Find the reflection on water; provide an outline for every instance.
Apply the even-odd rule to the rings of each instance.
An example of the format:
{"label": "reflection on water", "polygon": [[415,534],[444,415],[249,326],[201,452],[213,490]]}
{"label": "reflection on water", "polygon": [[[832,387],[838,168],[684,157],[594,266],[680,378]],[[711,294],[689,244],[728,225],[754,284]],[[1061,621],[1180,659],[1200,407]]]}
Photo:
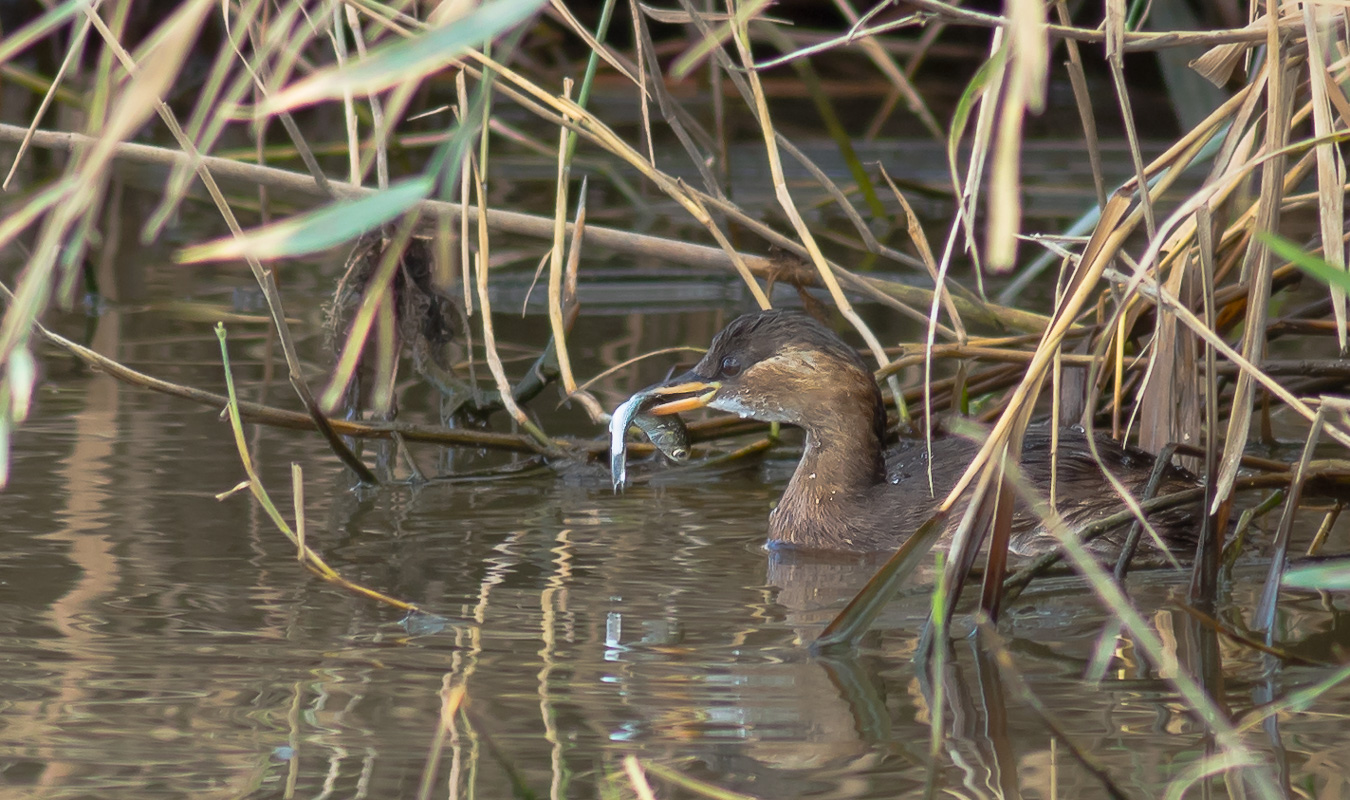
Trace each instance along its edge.
{"label": "reflection on water", "polygon": [[[812,559],[761,550],[765,519],[789,465],[779,461],[721,472],[681,471],[615,496],[601,464],[500,481],[390,488],[358,499],[315,436],[267,430],[254,438],[268,487],[286,498],[291,460],[305,465],[310,542],[343,574],[442,614],[449,624],[433,633],[408,633],[395,612],[321,583],[297,567],[289,547],[246,494],[215,500],[242,477],[228,432],[215,413],[69,369],[54,355],[35,416],[17,438],[13,486],[2,496],[8,523],[0,566],[0,627],[6,678],[0,685],[0,788],[28,796],[413,796],[424,780],[447,689],[466,685],[469,716],[458,718],[434,774],[432,796],[505,797],[519,784],[537,796],[586,797],[627,786],[620,763],[630,753],[733,789],[765,797],[895,797],[921,791],[930,777],[928,747],[934,690],[942,687],[948,733],[935,770],[942,790],[960,796],[1095,797],[1106,789],[1030,709],[1028,691],[1051,711],[1057,728],[1131,796],[1156,796],[1212,747],[1180,701],[1119,642],[1102,685],[1082,681],[1105,621],[1088,594],[1069,578],[1029,591],[1000,629],[1026,684],[1010,683],[979,638],[959,637],[940,676],[917,673],[910,659],[928,602],[920,590],[895,601],[856,657],[813,658],[804,646],[870,574],[871,565],[852,559]],[[1133,595],[1183,663],[1200,666],[1217,655],[1224,669],[1210,684],[1234,716],[1324,678],[1327,670],[1301,666],[1268,673],[1258,655],[1208,635],[1168,601],[1183,581],[1155,573],[1134,584]],[[1283,760],[1291,781],[1325,797],[1348,791],[1350,687],[1341,686],[1307,711],[1287,711],[1244,734],[1257,753]],[[122,340],[95,345],[184,383],[220,385],[205,325],[162,352],[164,333],[127,323]],[[1311,659],[1343,659],[1349,639],[1342,601],[1299,596],[1284,603],[1281,635]],[[1224,618],[1239,626],[1262,570],[1244,570]],[[240,329],[235,346],[256,355],[256,340]],[[257,363],[241,361],[245,385],[256,385]]]}

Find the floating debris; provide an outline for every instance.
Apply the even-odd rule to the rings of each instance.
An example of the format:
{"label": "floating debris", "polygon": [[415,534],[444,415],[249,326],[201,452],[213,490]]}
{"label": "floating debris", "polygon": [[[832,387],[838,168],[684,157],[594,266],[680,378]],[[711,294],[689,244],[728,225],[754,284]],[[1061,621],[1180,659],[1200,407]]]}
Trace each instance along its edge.
{"label": "floating debris", "polygon": [[450,620],[440,615],[419,610],[409,612],[399,623],[410,636],[424,636],[438,634],[447,628]]}

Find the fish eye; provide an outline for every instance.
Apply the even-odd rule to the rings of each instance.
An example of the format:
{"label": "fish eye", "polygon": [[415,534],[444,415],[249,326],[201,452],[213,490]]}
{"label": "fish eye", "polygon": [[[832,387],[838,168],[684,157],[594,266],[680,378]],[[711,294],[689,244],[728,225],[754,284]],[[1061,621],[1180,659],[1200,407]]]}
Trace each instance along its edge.
{"label": "fish eye", "polygon": [[738,359],[733,356],[725,356],[720,363],[720,371],[724,376],[731,377],[738,375],[741,371],[741,365]]}

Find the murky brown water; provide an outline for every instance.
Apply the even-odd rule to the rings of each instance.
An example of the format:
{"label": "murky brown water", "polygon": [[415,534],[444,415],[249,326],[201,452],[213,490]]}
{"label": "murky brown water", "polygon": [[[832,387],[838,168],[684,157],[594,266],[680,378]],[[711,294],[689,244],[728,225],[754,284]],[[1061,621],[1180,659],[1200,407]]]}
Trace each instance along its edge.
{"label": "murky brown water", "polygon": [[[1,566],[0,797],[413,797],[425,779],[437,797],[626,797],[625,755],[762,797],[897,797],[920,792],[929,776],[930,682],[909,659],[928,602],[920,592],[897,600],[856,657],[815,658],[805,646],[869,573],[857,562],[775,561],[760,548],[767,511],[793,466],[788,452],[744,469],[675,472],[616,497],[599,465],[501,481],[387,488],[360,499],[316,435],[250,428],[267,485],[284,508],[289,502],[289,463],[304,465],[310,541],[342,574],[445,615],[451,624],[439,631],[408,631],[399,613],[323,583],[296,566],[292,549],[246,494],[215,500],[243,477],[229,432],[214,411],[119,384],[47,349],[44,381],[34,415],[16,437],[12,484],[0,498],[6,522]],[[1132,796],[1154,796],[1206,754],[1206,738],[1168,687],[1138,666],[1128,648],[1100,686],[1080,679],[1105,621],[1088,592],[1068,578],[1035,589],[1010,609],[1002,628],[1020,671],[1065,732]],[[944,677],[950,732],[935,768],[943,790],[960,796],[1095,797],[1106,791],[1047,730],[972,638],[960,638]],[[184,321],[165,311],[127,308],[88,321],[67,317],[60,328],[158,377],[218,390],[222,385],[217,347],[208,322]],[[1350,793],[1350,687],[1340,686],[1308,708],[1246,731],[1247,743],[1282,766],[1298,791],[1326,798]],[[721,323],[716,313],[585,316],[572,345],[586,374],[639,352],[676,342],[699,343]],[[1326,677],[1326,669],[1286,668],[1267,675],[1258,656],[1222,641],[1225,703],[1235,714]],[[1303,596],[1283,604],[1281,635],[1310,657],[1330,658],[1350,643],[1345,602]],[[1184,581],[1155,572],[1135,583],[1135,597],[1185,663],[1205,639],[1168,600]],[[230,345],[247,396],[259,396],[263,328],[234,323]],[[471,717],[459,719],[439,758],[429,763],[445,691],[465,685]],[[1226,614],[1233,622],[1254,605],[1261,567],[1243,569]],[[319,296],[329,277],[314,269],[287,276],[290,297]],[[316,306],[295,308],[308,357],[318,363]],[[236,277],[206,278],[195,299],[228,305]],[[182,295],[173,267],[152,271],[151,294]],[[512,325],[507,342],[541,342],[534,319]],[[628,374],[604,386],[614,399],[654,376]],[[565,412],[557,429],[600,436],[577,412]],[[291,404],[290,390],[277,384],[267,397]],[[460,454],[461,469],[483,461]]]}

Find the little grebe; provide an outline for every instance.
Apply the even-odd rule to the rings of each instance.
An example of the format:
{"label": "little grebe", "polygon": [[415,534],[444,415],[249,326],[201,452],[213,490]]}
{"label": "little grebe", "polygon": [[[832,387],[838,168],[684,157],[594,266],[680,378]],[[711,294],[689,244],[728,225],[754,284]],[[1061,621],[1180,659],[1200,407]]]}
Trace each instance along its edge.
{"label": "little grebe", "polygon": [[[926,447],[916,443],[885,449],[886,416],[879,387],[861,357],[828,328],[802,314],[772,310],[740,316],[717,335],[702,360],[692,369],[651,391],[669,398],[650,412],[668,414],[705,406],[761,420],[793,424],[805,430],[805,451],[769,523],[769,545],[833,551],[875,552],[895,550],[932,513],[973,459],[978,446],[956,436],[935,439],[932,447],[934,496],[929,493]],[[1082,431],[1064,430],[1058,444],[1057,509],[1075,530],[1124,508],[1090,453]],[[1142,495],[1156,460],[1150,455],[1100,436],[1095,444],[1105,463],[1136,497]],[[1057,542],[1028,509],[1019,505],[1014,514],[1011,551],[1018,556],[1033,556],[1053,549]],[[1149,519],[1176,554],[1183,557],[1196,536],[1193,507],[1152,514]],[[1022,466],[1029,481],[1047,495],[1050,487],[1050,434],[1030,432],[1024,437]],[[1127,526],[1095,540],[1088,546],[1103,559],[1118,554]],[[1196,486],[1196,479],[1181,468],[1168,467],[1158,494]],[[1155,562],[1162,559],[1145,535],[1140,542],[1139,560]]]}

